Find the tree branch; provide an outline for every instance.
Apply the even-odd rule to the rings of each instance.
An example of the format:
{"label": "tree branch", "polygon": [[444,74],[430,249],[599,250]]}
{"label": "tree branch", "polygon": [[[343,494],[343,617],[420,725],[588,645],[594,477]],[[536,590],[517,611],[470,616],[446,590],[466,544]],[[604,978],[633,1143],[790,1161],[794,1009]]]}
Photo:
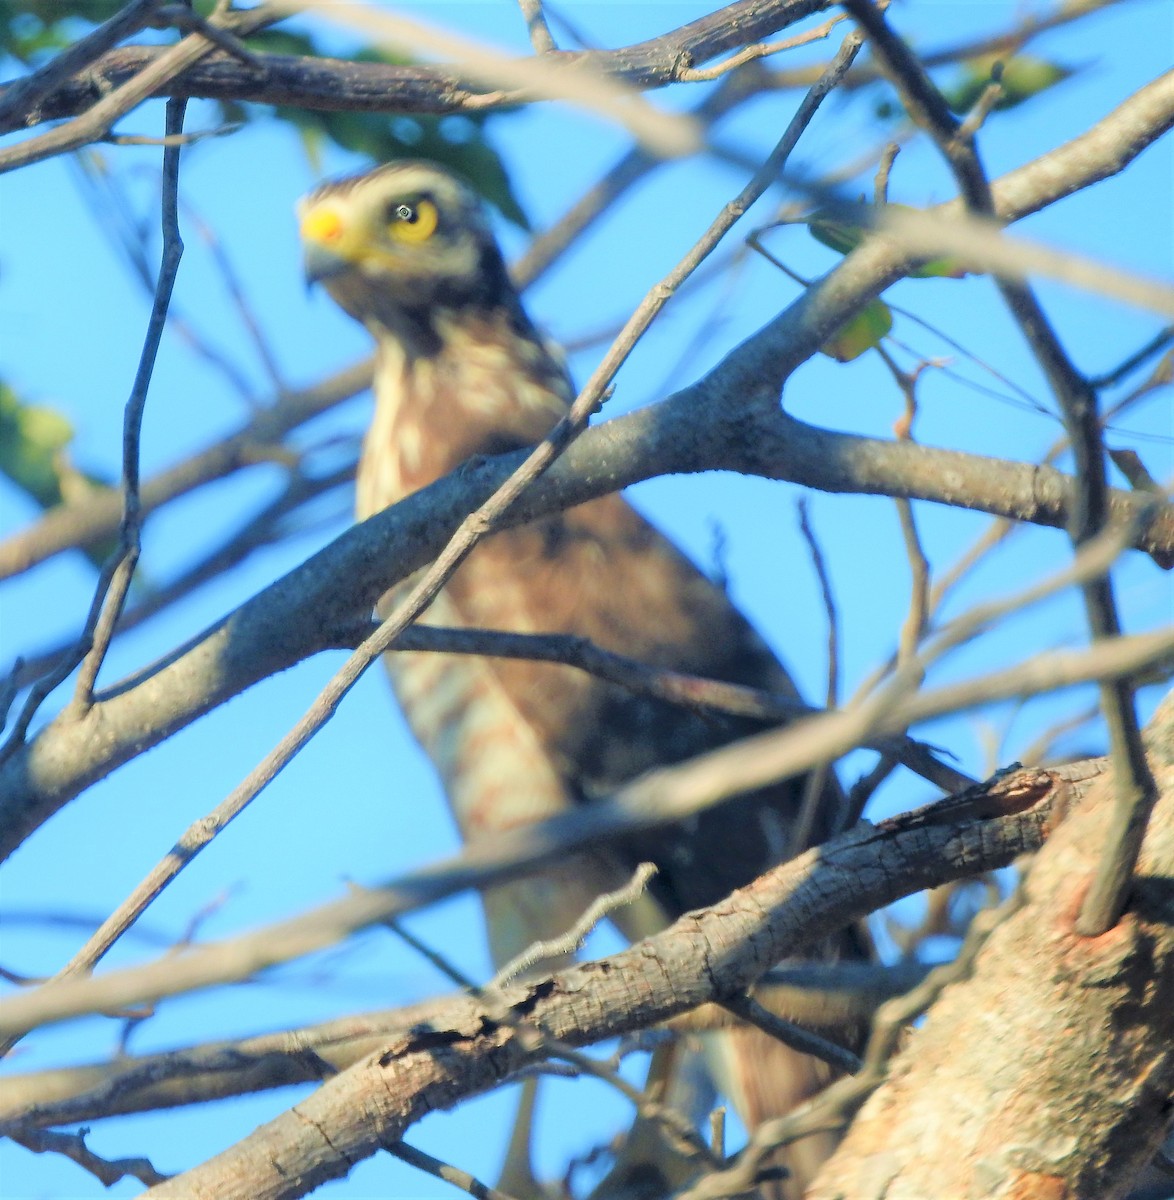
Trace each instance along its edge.
{"label": "tree branch", "polygon": [[[218,52],[170,78],[154,81],[144,95],[247,101],[327,111],[421,113],[441,114],[510,106],[530,98],[526,89],[490,89],[471,82],[454,66],[411,66],[265,54],[254,55],[260,71],[232,56]],[[573,72],[581,66],[640,90],[663,87],[685,77],[695,66],[764,38],[828,7],[828,0],[741,0],[656,38],[611,51],[553,51],[540,57],[549,69]],[[2,134],[36,122],[72,116],[88,111],[113,89],[143,79],[172,48],[130,46],[106,52],[83,72],[0,124]],[[17,85],[0,90],[0,105],[9,90]]]}
{"label": "tree branch", "polygon": [[[689,791],[673,785],[688,768],[666,768],[648,774],[610,799],[467,846],[460,855],[373,889],[358,892],[311,911],[220,943],[202,945],[148,964],[88,978],[56,981],[0,1002],[0,1036],[20,1037],[35,1027],[94,1012],[104,1012],[241,979],[337,943],[348,934],[471,888],[483,889],[562,859],[574,851],[622,842],[631,835],[687,818],[709,806],[714,788],[711,778]],[[1058,778],[1057,772],[1034,771],[979,788],[947,803],[965,815],[1013,804],[1017,811]],[[787,731],[793,753],[802,758],[807,728],[799,726]],[[814,757],[828,756],[821,744]]]}
{"label": "tree branch", "polygon": [[[1013,857],[1044,837],[1048,822],[1046,799],[1018,813],[958,826],[927,824],[917,817],[839,839],[765,875],[720,904],[683,917],[671,930],[611,958],[578,966],[534,985],[507,990],[511,1021],[538,1028],[544,1036],[579,1046],[647,1027],[700,1004],[740,994],[774,961],[834,932],[856,914],[917,890]],[[454,1005],[452,1019],[390,1043],[224,1153],[157,1190],[158,1200],[244,1197],[239,1181],[247,1179],[248,1197],[265,1200],[302,1195],[325,1180],[340,1177],[389,1138],[398,1138],[425,1113],[490,1088],[539,1054],[512,1024],[496,1020],[480,1005],[468,1002]]]}
{"label": "tree branch", "polygon": [[1160,1145],[1169,1124],[1174,1081],[1174,774],[1174,697],[1168,697],[1146,736],[1149,759],[1163,794],[1146,837],[1133,897],[1124,917],[1105,937],[1087,938],[1079,933],[1076,922],[1114,818],[1113,777],[1107,774],[1037,856],[1027,877],[1024,904],[996,929],[980,952],[972,976],[948,989],[890,1067],[889,1080],[860,1110],[845,1141],[812,1189],[812,1199],[868,1193],[881,1176],[893,1200],[919,1195],[1061,1195],[1077,1200],[1117,1200]]}
{"label": "tree branch", "polygon": [[[450,998],[444,996],[396,1009],[355,1014],[313,1026],[135,1056],[123,1055],[109,1062],[89,1063],[5,1076],[0,1084],[0,1121],[50,1126],[91,1121],[119,1115],[196,1104],[301,1083],[319,1083],[360,1060],[386,1040],[442,1017]],[[754,991],[789,1020],[832,1033],[870,1022],[880,1004],[920,983],[930,968],[914,963],[888,967],[877,964],[789,961],[785,967],[769,972]],[[704,1006],[668,1023],[676,1032],[700,1032],[732,1026],[736,1019],[717,1006]]]}
{"label": "tree branch", "polygon": [[[1057,471],[954,452],[835,433],[804,424],[777,409],[779,387],[861,305],[901,275],[908,265],[883,237],[871,237],[780,315],[742,344],[705,378],[662,403],[585,432],[511,510],[507,523],[519,523],[664,473],[725,469],[795,482],[822,490],[926,499],[1062,529],[1069,517],[1070,481]],[[150,671],[105,694],[82,720],[59,717],[0,766],[0,854],[6,855],[55,811],[93,782],[249,686],[329,645],[329,631],[345,627],[391,586],[437,556],[459,524],[507,478],[524,456],[515,455],[469,465],[347,533]],[[1133,95],[1087,133],[996,182],[992,193],[998,215],[1010,221],[1121,168],[1174,121],[1173,72]],[[1174,507],[1144,495],[1115,492],[1110,497],[1111,520],[1130,524],[1149,512],[1133,544],[1164,562],[1174,562]]]}
{"label": "tree branch", "polygon": [[[264,406],[237,431],[145,481],[141,489],[140,502],[144,518],[164,504],[203,485],[272,458],[274,445],[295,429],[371,386],[372,362],[368,358],[312,386],[286,392]],[[118,530],[121,502],[118,493],[112,490],[86,496],[84,500],[58,506],[29,526],[0,543],[0,580],[19,574],[63,551],[89,547],[114,535]]]}

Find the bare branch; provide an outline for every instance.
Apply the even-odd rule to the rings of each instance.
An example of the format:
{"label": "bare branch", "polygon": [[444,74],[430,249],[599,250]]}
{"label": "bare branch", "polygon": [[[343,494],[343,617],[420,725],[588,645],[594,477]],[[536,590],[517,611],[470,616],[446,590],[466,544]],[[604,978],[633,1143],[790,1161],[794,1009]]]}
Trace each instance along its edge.
{"label": "bare branch", "polygon": [[657,869],[653,863],[643,863],[638,867],[631,880],[622,887],[599,896],[580,917],[573,927],[560,937],[535,943],[502,967],[494,976],[485,990],[499,990],[544,960],[561,958],[575,953],[600,922],[613,911],[632,903],[642,895]]}
{"label": "bare branch", "polygon": [[[178,223],[178,200],[180,145],[169,145],[164,149],[161,218],[163,241],[160,268],[140,361],[124,413],[122,455],[122,513],[117,563],[111,576],[110,587],[101,600],[101,613],[94,627],[93,641],[82,661],[71,709],[83,715],[92,705],[94,686],[127,597],[140,554],[140,535],[143,516],[140,495],[140,448],[142,423],[147,396],[184,247]],[[186,100],[168,101],[166,124],[166,134],[171,138],[182,134]]]}
{"label": "bare branch", "polygon": [[[723,794],[723,782],[703,775],[698,785],[687,790],[679,784],[685,769],[670,768],[651,773],[607,801],[467,846],[461,855],[376,889],[354,894],[309,913],[221,943],[196,947],[160,962],[91,978],[60,981],[0,1002],[0,1036],[23,1036],[30,1028],[85,1013],[107,1011],[137,1001],[158,999],[241,978],[329,946],[352,932],[470,888],[484,888],[560,859],[580,848],[622,842],[627,835],[682,820],[706,807],[714,793]],[[1014,786],[999,779],[981,792],[995,808],[1013,794],[1017,805],[1054,779],[1056,773],[1039,771],[1018,777]],[[805,757],[803,742],[808,729],[801,725],[788,732],[793,763]],[[961,807],[962,816],[972,815],[979,803],[968,799]],[[699,762],[708,767],[715,755],[709,755],[686,768],[695,772]],[[817,757],[827,756],[823,745],[818,746]]]}
{"label": "bare branch", "polygon": [[[768,874],[723,903],[685,917],[669,931],[609,959],[574,967],[548,981],[508,990],[514,1013],[556,1040],[579,1046],[656,1022],[705,1001],[737,994],[773,961],[838,927],[867,890],[870,905],[950,874],[964,845],[968,869],[1017,852],[1041,836],[1041,813],[1038,806],[1018,815],[979,821],[965,827],[919,825],[916,832],[878,831],[838,840]],[[300,1104],[236,1146],[160,1189],[159,1200],[182,1195],[188,1200],[242,1196],[237,1181],[247,1179],[248,1195],[258,1200],[299,1195],[350,1170],[355,1161],[402,1134],[424,1112],[490,1086],[540,1054],[516,1029],[492,1022],[475,1003],[455,1010],[440,1042],[434,1029],[398,1040],[326,1084]],[[623,1003],[607,1003],[607,980],[622,981]],[[881,845],[886,865],[876,869]]]}
{"label": "bare branch", "polygon": [[7,1125],[0,1129],[3,1135],[34,1153],[54,1153],[69,1159],[109,1188],[127,1177],[136,1179],[145,1186],[152,1187],[165,1181],[171,1176],[160,1174],[145,1157],[110,1160],[98,1156],[85,1145],[85,1131],[65,1133],[20,1125]]}
{"label": "bare branch", "polygon": [[[116,86],[103,88],[104,92],[83,114],[45,133],[0,150],[0,173],[37,162],[61,153],[76,149],[109,133],[114,123],[148,97],[163,89],[187,68],[216,49],[216,44],[202,33],[194,32],[183,38],[177,45],[163,49],[138,71]],[[227,14],[217,11],[211,23],[240,33],[259,29],[274,18],[272,12],[260,5],[245,13]],[[16,129],[25,124],[29,114],[23,111],[14,118]],[[43,115],[50,104],[50,97],[42,97],[36,107]],[[256,77],[256,71],[227,56],[238,68]],[[0,105],[6,102],[7,94],[0,91]],[[187,99],[177,94],[173,99]]]}
{"label": "bare branch", "polygon": [[[998,270],[997,284],[1060,404],[1074,455],[1079,486],[1067,529],[1077,550],[1099,534],[1108,522],[1108,489],[1096,392],[1076,370],[1032,290],[1019,274]],[[1130,681],[1119,679],[1102,684],[1101,701],[1109,731],[1118,793],[1118,814],[1096,879],[1082,907],[1079,929],[1087,936],[1098,937],[1112,927],[1124,909],[1132,870],[1140,852],[1148,815],[1157,799],[1157,787],[1147,766]],[[895,35],[871,0],[845,0],[846,6],[867,34],[886,72],[890,74],[913,118],[930,133],[955,175],[967,207],[984,218],[997,212],[993,194],[973,141],[972,133],[959,124],[907,44]],[[1122,632],[1110,577],[1106,575],[1086,581],[1082,587],[1090,629],[1095,640],[1116,637]],[[1174,314],[1174,292],[1166,289],[1170,296],[1169,311]],[[1174,71],[1164,77],[1174,83]]]}
{"label": "bare branch", "polygon": [[482,1183],[468,1172],[453,1166],[401,1141],[393,1141],[384,1146],[387,1152],[414,1167],[446,1182],[480,1200],[513,1200],[508,1194]]}
{"label": "bare branch", "polygon": [[[213,99],[236,99],[330,111],[436,113],[479,111],[519,103],[526,95],[506,88],[487,91],[448,66],[406,66],[275,55],[254,55],[263,70],[260,74],[227,55],[212,54],[204,64],[194,63],[177,76],[170,61],[165,72],[157,67],[169,50],[136,45],[108,52],[80,75],[41,99],[34,112],[20,111],[0,126],[0,134],[23,127],[27,119],[52,120],[95,109],[102,96],[134,79],[140,91],[148,83],[145,95],[170,94]],[[656,38],[616,50],[576,52],[556,51],[543,56],[543,62],[568,74],[582,66],[634,89],[662,88],[700,64],[768,36],[823,9],[825,0],[736,0],[724,8]],[[246,36],[253,9],[225,25],[239,36]]]}
{"label": "bare branch", "polygon": [[833,1042],[773,1013],[751,995],[747,994],[722,1001],[722,1006],[742,1020],[753,1025],[791,1048],[816,1057],[842,1072],[853,1073],[860,1068],[861,1062],[857,1055]]}
{"label": "bare branch", "polygon": [[645,102],[638,89],[580,57],[570,71],[553,56],[518,58],[492,50],[484,44],[424,24],[407,17],[346,0],[270,0],[275,7],[289,14],[316,13],[337,24],[363,32],[380,43],[415,57],[425,53],[452,57],[456,71],[476,86],[513,94],[515,101],[564,100],[622,126],[646,148],[664,159],[696,153],[701,144],[696,126],[687,116],[659,110]]}
{"label": "bare branch", "polygon": [[[358,1061],[384,1040],[438,1019],[449,1000],[440,998],[397,1009],[355,1014],[314,1026],[138,1056],[123,1055],[108,1062],[76,1065],[5,1077],[0,1094],[0,1122],[19,1120],[43,1126],[82,1122],[128,1113],[190,1105],[298,1083],[321,1081]],[[791,962],[766,974],[755,990],[776,1011],[811,1028],[838,1031],[870,1022],[881,1004],[919,984],[930,968],[914,962],[892,966],[849,962]],[[673,1032],[702,1032],[731,1026],[737,1018],[711,1004],[674,1019],[667,1025]]]}
{"label": "bare branch", "polygon": [[[1059,473],[951,452],[832,433],[799,423],[776,408],[778,387],[861,303],[901,274],[904,264],[885,240],[877,238],[854,250],[830,275],[726,358],[708,377],[654,408],[633,413],[583,435],[510,513],[509,522],[521,522],[664,472],[722,468],[780,478],[831,491],[852,491],[930,499],[1058,527],[1068,519],[1069,482]],[[350,531],[300,568],[261,593],[158,669],[104,697],[92,712],[102,716],[102,737],[92,736],[89,720],[53,722],[0,769],[0,851],[7,852],[82,788],[252,683],[324,646],[323,630],[344,627],[400,578],[428,563],[464,516],[483,502],[521,460],[517,455],[467,467]],[[1143,89],[1088,133],[999,181],[993,190],[1001,215],[1010,220],[1128,163],[1174,116],[1174,72],[1169,79]],[[1174,561],[1174,507],[1131,493],[1113,493],[1112,512],[1123,523],[1150,512],[1133,542],[1165,561]]]}
{"label": "bare branch", "polygon": [[557,45],[552,35],[543,10],[542,0],[519,0],[519,6],[526,24],[533,48],[536,54],[544,54],[558,50]]}

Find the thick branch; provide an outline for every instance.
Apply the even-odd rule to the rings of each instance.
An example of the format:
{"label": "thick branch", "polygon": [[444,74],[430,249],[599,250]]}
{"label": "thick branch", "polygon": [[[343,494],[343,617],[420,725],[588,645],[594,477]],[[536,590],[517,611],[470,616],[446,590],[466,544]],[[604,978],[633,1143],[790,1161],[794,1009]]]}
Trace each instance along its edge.
{"label": "thick branch", "polygon": [[[374,1152],[428,1112],[494,1086],[542,1053],[540,1040],[523,1036],[526,1026],[574,1046],[615,1036],[708,1001],[720,1000],[747,985],[768,959],[833,930],[868,895],[867,906],[890,901],[909,887],[937,884],[957,871],[980,870],[1037,844],[1055,818],[1045,813],[1050,803],[1071,808],[1074,798],[1061,787],[1016,815],[982,816],[960,830],[941,806],[903,819],[873,832],[852,835],[771,873],[716,907],[685,917],[667,933],[618,955],[503,994],[496,1002],[457,1001],[427,1027],[387,1041],[381,1049],[230,1150],[159,1190],[159,1197],[238,1196],[284,1197],[302,1195],[327,1179],[346,1175],[356,1160]],[[1169,889],[1168,878],[1174,869],[1174,816],[1167,769],[1165,799],[1157,814],[1143,866],[1143,886]],[[1119,1142],[1122,1155],[1136,1157],[1138,1148],[1126,1137]],[[1173,706],[1167,704],[1162,719],[1167,747]],[[1014,780],[1008,780],[1004,799],[1016,807]],[[1160,1031],[1146,1042],[1161,1057]],[[1052,977],[1072,982],[1060,963]]]}
{"label": "thick branch", "polygon": [[[4,1077],[0,1084],[0,1122],[19,1121],[25,1125],[55,1126],[217,1100],[299,1083],[319,1083],[360,1060],[392,1037],[402,1036],[414,1027],[442,1019],[452,999],[443,997],[395,1009],[355,1014],[313,1026],[135,1056],[122,1055],[110,1061],[75,1065]],[[880,1005],[921,982],[929,968],[913,962],[887,967],[875,963],[792,962],[768,974],[756,991],[784,1018],[834,1035],[869,1022]],[[738,1023],[723,1009],[707,1005],[673,1021],[668,1027],[680,1032],[701,1032]]]}
{"label": "thick branch", "polygon": [[[908,265],[884,237],[872,237],[770,323],[737,348],[709,376],[658,405],[586,432],[509,514],[513,523],[573,505],[658,474],[726,469],[791,481],[822,490],[925,499],[1061,529],[1069,516],[1070,481],[1052,469],[825,431],[801,423],[776,409],[780,386],[861,305],[901,275]],[[91,783],[254,683],[326,647],[356,612],[367,611],[387,588],[436,556],[465,515],[486,500],[519,463],[518,455],[472,464],[347,533],[150,672],[105,695],[80,721],[60,716],[0,767],[0,854],[7,855],[54,812]],[[993,188],[996,209],[1003,219],[1012,220],[1124,166],[1174,121],[1174,72],[1138,92],[1085,135],[1003,178]],[[1161,561],[1174,561],[1174,505],[1156,506],[1133,543]],[[1155,502],[1152,496],[1115,492],[1110,500],[1113,521],[1135,521]]]}
{"label": "thick branch", "polygon": [[244,1196],[237,1181],[247,1179],[249,1197],[293,1197],[348,1172],[355,1161],[374,1152],[384,1140],[397,1138],[428,1112],[494,1086],[542,1052],[524,1033],[527,1025],[565,1043],[583,1045],[639,1029],[705,1003],[739,994],[773,961],[833,932],[854,915],[926,886],[1006,861],[1045,836],[1047,800],[1036,794],[1026,811],[958,825],[916,815],[882,828],[848,835],[765,875],[721,904],[683,917],[671,930],[610,958],[570,969],[548,980],[503,992],[499,1005],[453,1004],[453,1019],[393,1041],[221,1155],[157,1190],[159,1199]]}
{"label": "thick branch", "polygon": [[889,1200],[935,1195],[1065,1196],[1077,1200],[1111,1200],[1128,1192],[1130,1181],[1157,1150],[1169,1125],[1174,1087],[1174,825],[1171,796],[1174,785],[1174,697],[1168,697],[1146,741],[1163,798],[1153,815],[1127,913],[1106,935],[1089,939],[1077,933],[1076,920],[1105,843],[1112,818],[1112,779],[1107,776],[1042,851],[1029,872],[1024,905],[996,930],[981,952],[973,976],[949,989],[894,1063],[887,1083],[866,1104],[812,1192],[813,1199],[870,1194],[881,1176]]}
{"label": "thick branch", "polygon": [[[443,66],[409,66],[319,58],[259,54],[254,56],[260,70],[222,52],[163,84],[155,94],[195,98],[230,99],[319,110],[442,114],[513,105],[528,99],[524,91],[490,90],[462,79],[459,69]],[[777,32],[829,6],[829,0],[740,0],[659,37],[614,50],[578,52],[558,51],[541,56],[544,64],[569,70],[583,65],[635,88],[650,89],[672,84],[700,64]],[[17,113],[0,125],[1,134],[30,124],[80,114],[110,91],[139,73],[168,51],[166,47],[130,46],[106,52],[88,69],[42,98],[34,110]]]}
{"label": "thick branch", "polygon": [[[334,631],[347,625],[355,612],[368,610],[385,590],[438,555],[461,518],[484,500],[517,464],[517,455],[465,469],[351,530],[145,676],[131,680],[101,698],[80,720],[62,714],[0,768],[0,850],[7,854],[63,804],[99,778],[249,686],[334,643]],[[667,403],[614,421],[585,435],[510,516],[513,523],[597,496],[660,473],[728,467],[792,480],[827,490],[882,493],[964,504],[1004,515],[1062,527],[1067,486],[1060,473],[963,454],[835,434],[803,425],[776,410],[747,414],[709,400],[710,388],[701,384]],[[1166,554],[1174,552],[1174,508],[1166,506],[1138,543]],[[1135,519],[1146,499],[1123,494],[1116,496],[1119,519]],[[719,370],[710,386],[719,387],[725,373]]]}

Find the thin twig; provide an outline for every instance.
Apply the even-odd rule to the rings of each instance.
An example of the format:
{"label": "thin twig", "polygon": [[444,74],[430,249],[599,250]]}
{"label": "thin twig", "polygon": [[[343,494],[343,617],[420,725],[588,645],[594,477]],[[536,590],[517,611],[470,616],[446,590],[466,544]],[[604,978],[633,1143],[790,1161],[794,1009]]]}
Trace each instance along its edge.
{"label": "thin twig", "polygon": [[644,892],[648,884],[658,871],[654,864],[646,862],[638,866],[632,878],[622,887],[598,896],[568,931],[559,937],[536,942],[500,968],[487,986],[487,990],[500,990],[510,982],[544,960],[564,957],[575,953],[600,922],[611,913],[636,901]]}
{"label": "thin twig", "polygon": [[[158,15],[166,18],[167,24],[173,25],[187,33],[199,33],[221,50],[263,77],[267,71],[257,56],[250,51],[237,36],[230,31],[205,18],[184,3],[175,3],[160,9]],[[227,5],[217,5],[217,14],[226,11]]]}
{"label": "thin twig", "polygon": [[417,953],[423,957],[436,969],[454,984],[475,994],[480,990],[478,985],[451,962],[449,958],[409,931],[401,922],[394,918],[389,918],[383,923]]}
{"label": "thin twig", "polygon": [[260,320],[249,302],[239,275],[217,232],[186,202],[183,209],[192,222],[198,235],[207,247],[233,304],[243,328],[252,342],[274,392],[283,395],[288,389],[276,357],[261,327]]}
{"label": "thin twig", "polygon": [[842,1073],[853,1074],[860,1069],[861,1059],[855,1054],[825,1037],[774,1014],[751,995],[747,994],[723,1001],[722,1006],[736,1016],[766,1033],[783,1044],[802,1053],[818,1058]]}
{"label": "thin twig", "polygon": [[[890,754],[882,753],[872,768],[858,779],[848,790],[845,799],[845,811],[842,828],[849,829],[861,818],[869,802],[878,789],[889,777],[899,764],[897,759]],[[962,790],[951,786],[944,789],[947,793],[953,790]]]}
{"label": "thin twig", "polygon": [[718,1164],[710,1148],[685,1115],[655,1099],[631,1084],[606,1064],[558,1040],[538,1032],[528,1025],[519,1033],[534,1037],[536,1047],[540,1044],[544,1051],[575,1066],[582,1073],[605,1082],[622,1095],[636,1108],[639,1117],[657,1123],[671,1138],[675,1149],[686,1156],[699,1158],[712,1168]]}
{"label": "thin twig", "polygon": [[798,48],[827,38],[837,24],[846,19],[844,15],[839,15],[810,30],[792,37],[772,42],[757,43],[743,48],[727,59],[710,67],[700,68],[684,68],[679,71],[678,77],[681,82],[696,82],[711,81],[751,62],[786,50]]}
{"label": "thin twig", "polygon": [[[77,176],[86,189],[83,199],[91,208],[100,228],[126,258],[133,278],[153,301],[158,273],[152,258],[154,252],[150,235],[145,224],[133,210],[118,173],[105,155],[92,147],[88,147],[70,161]],[[235,365],[231,358],[202,335],[197,327],[184,316],[174,298],[167,314],[169,331],[223,375],[231,387],[252,407],[257,403],[248,375]],[[180,138],[158,138],[159,144],[185,144]]]}
{"label": "thin twig", "polygon": [[[822,552],[809,520],[807,499],[803,498],[798,503],[799,523],[820,588],[827,622],[827,682],[825,692],[825,705],[830,710],[837,706],[839,687],[839,630],[838,613],[830,578]],[[830,764],[823,761],[804,779],[802,797],[797,816],[790,831],[788,851],[792,854],[800,853],[811,845],[812,833],[825,800]]]}
{"label": "thin twig", "polygon": [[825,707],[832,709],[837,706],[839,693],[839,615],[829,571],[809,516],[809,505],[806,498],[801,498],[797,505],[800,530],[808,548],[809,555],[820,589],[827,625],[827,683],[825,691]]}
{"label": "thin twig", "polygon": [[[1148,819],[1159,793],[1145,755],[1130,681],[1121,678],[1103,683],[1100,692],[1114,766],[1114,783],[1118,800],[1104,853],[1075,925],[1084,936],[1100,936],[1116,923],[1124,909]],[[1108,520],[1108,488],[1096,392],[1074,367],[1029,284],[999,275],[995,282],[1049,383],[1063,413],[1074,456],[1078,486],[1068,528],[1076,552],[1100,534]],[[895,35],[871,0],[844,0],[849,12],[867,33],[879,61],[898,88],[910,116],[930,134],[950,166],[970,211],[985,217],[995,213],[992,192],[972,137],[963,129],[907,44]],[[1111,581],[1107,573],[1081,584],[1093,642],[1119,637],[1121,628]]]}
{"label": "thin twig", "polygon": [[226,136],[242,128],[242,123],[230,123],[208,129],[198,130],[172,135],[165,135],[160,137],[147,135],[117,134],[111,133],[95,139],[96,142],[118,146],[143,146],[166,147],[188,146],[212,138]]}
{"label": "thin twig", "polygon": [[408,1164],[464,1191],[479,1200],[514,1200],[509,1194],[480,1182],[471,1174],[433,1157],[425,1152],[402,1141],[388,1142],[384,1147],[390,1154]]}
{"label": "thin twig", "polygon": [[1150,358],[1160,353],[1174,342],[1174,324],[1164,328],[1136,352],[1132,354],[1110,371],[1088,379],[1089,386],[1098,391],[1118,384],[1124,377],[1140,367]]}
{"label": "thin twig", "polygon": [[[122,499],[123,509],[116,563],[93,637],[93,643],[83,660],[70,709],[78,716],[84,715],[93,702],[93,689],[127,597],[140,553],[140,531],[143,517],[140,494],[140,444],[143,413],[184,247],[178,222],[178,197],[180,145],[168,145],[164,150],[163,185],[161,198],[162,254],[154,300],[137,372],[124,413],[122,453]],[[181,135],[187,100],[168,100],[165,126],[168,136]]]}
{"label": "thin twig", "polygon": [[[143,412],[183,247],[177,220],[179,145],[164,150],[164,184],[161,202],[164,240],[158,282],[137,371],[124,412],[123,447],[122,511],[119,548],[103,567],[78,641],[45,676],[34,684],[12,732],[0,750],[0,764],[21,746],[33,717],[43,700],[77,668],[81,666],[70,711],[80,717],[91,707],[94,683],[123,607],[138,560],[142,514],[139,491],[139,445]],[[186,100],[168,101],[166,123],[168,134],[181,134]]]}
{"label": "thin twig", "polygon": [[531,43],[535,53],[542,54],[557,51],[558,47],[549,27],[543,8],[542,0],[518,0],[519,6],[526,24]]}
{"label": "thin twig", "polygon": [[0,1134],[34,1153],[54,1153],[69,1159],[109,1188],[126,1178],[134,1178],[147,1187],[152,1187],[172,1177],[156,1171],[148,1159],[140,1157],[111,1160],[100,1157],[85,1145],[86,1129],[75,1133],[66,1133],[18,1124],[0,1126]]}
{"label": "thin twig", "polygon": [[[536,236],[511,269],[511,275],[519,289],[527,287],[541,277],[578,237],[614,205],[616,201],[663,161],[637,144],[576,200],[566,212],[545,231]],[[761,91],[763,84],[761,70],[749,67],[728,76],[691,111],[691,115],[707,132],[716,121]]]}

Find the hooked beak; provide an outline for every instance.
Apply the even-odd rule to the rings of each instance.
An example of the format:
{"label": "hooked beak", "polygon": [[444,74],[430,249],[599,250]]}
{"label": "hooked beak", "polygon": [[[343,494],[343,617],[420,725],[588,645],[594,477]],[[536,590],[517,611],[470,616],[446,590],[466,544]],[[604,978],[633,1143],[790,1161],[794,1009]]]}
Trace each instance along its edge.
{"label": "hooked beak", "polygon": [[352,265],[344,251],[346,240],[346,228],[340,215],[327,206],[315,206],[303,212],[300,223],[300,231],[303,243],[303,264],[307,288],[347,270]]}
{"label": "hooked beak", "polygon": [[303,250],[303,265],[305,282],[308,290],[314,285],[346,271],[352,264],[344,257],[328,247],[313,241],[306,241]]}

